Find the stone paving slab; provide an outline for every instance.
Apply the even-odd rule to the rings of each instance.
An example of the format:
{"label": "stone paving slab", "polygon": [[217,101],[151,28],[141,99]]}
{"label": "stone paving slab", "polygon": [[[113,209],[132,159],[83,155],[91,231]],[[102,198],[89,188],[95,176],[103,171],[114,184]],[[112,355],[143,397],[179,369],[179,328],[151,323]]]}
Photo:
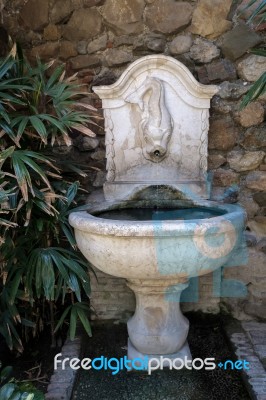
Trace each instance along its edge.
{"label": "stone paving slab", "polygon": [[236,321],[226,324],[225,329],[228,337],[234,349],[234,351],[238,359],[249,361],[249,369],[243,370],[243,377],[250,395],[253,400],[266,400],[266,327],[266,323],[263,323],[255,321],[246,321],[241,323]]}

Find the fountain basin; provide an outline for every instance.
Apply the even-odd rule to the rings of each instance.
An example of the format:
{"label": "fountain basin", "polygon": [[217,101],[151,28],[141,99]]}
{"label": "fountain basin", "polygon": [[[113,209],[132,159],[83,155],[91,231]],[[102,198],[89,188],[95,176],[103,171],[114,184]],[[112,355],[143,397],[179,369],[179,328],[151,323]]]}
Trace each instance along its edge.
{"label": "fountain basin", "polygon": [[220,204],[209,201],[188,202],[175,200],[167,201],[160,200],[160,206],[164,208],[155,210],[140,201],[123,203],[110,206],[106,203],[88,212],[75,212],[70,215],[70,223],[74,228],[78,247],[87,259],[100,270],[110,275],[127,279],[128,286],[134,291],[136,298],[136,312],[128,322],[128,359],[148,357],[158,359],[162,355],[170,359],[190,359],[191,355],[187,341],[189,323],[180,310],[180,297],[183,290],[187,288],[189,278],[206,274],[228,263],[240,249],[243,242],[242,235],[245,224],[245,214],[240,206],[228,204]]}
{"label": "fountain basin", "polygon": [[[75,212],[70,215],[70,223],[75,229],[75,234],[78,246],[86,258],[96,267],[107,274],[132,280],[162,280],[162,278],[182,280],[208,273],[226,264],[233,254],[242,243],[242,234],[245,224],[245,214],[240,206],[228,204],[220,204],[209,201],[204,201],[185,205],[173,200],[169,203],[160,204],[165,207],[163,211],[156,210],[155,215],[150,220],[141,220],[119,219],[119,213],[124,214],[126,209],[125,204],[112,206],[111,210],[104,204],[99,208],[90,212]],[[179,211],[178,219],[174,218],[179,209],[186,209],[186,219],[182,219]],[[127,208],[132,209],[133,205],[137,209],[141,206],[141,202],[130,202]],[[191,209],[192,219],[188,219],[188,208]],[[195,215],[195,210],[201,210],[201,217]],[[209,216],[204,218],[204,212]],[[143,213],[143,208],[139,214]],[[108,216],[104,217],[108,211]]]}

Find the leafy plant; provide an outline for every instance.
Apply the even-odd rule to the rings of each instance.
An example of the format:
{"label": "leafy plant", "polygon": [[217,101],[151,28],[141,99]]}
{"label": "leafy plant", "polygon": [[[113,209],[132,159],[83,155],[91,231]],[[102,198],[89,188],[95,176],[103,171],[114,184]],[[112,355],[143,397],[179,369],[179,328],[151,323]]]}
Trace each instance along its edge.
{"label": "leafy plant", "polygon": [[[258,2],[257,0],[251,0],[241,11],[241,13],[245,13],[247,10],[251,10],[250,15],[247,20],[247,23],[251,23],[255,21],[258,27],[261,24],[266,22],[266,0],[262,0]],[[266,93],[266,71],[262,73],[262,74],[251,87],[247,93],[243,98],[240,105],[240,109],[244,108],[250,103]],[[262,48],[253,49],[249,52],[261,56],[266,57],[266,49]]]}
{"label": "leafy plant", "polygon": [[[26,385],[20,382],[15,380],[14,378],[10,378],[12,371],[12,367],[6,367],[1,370],[0,375],[0,399],[3,400],[44,400],[44,395],[32,385],[28,383]],[[1,367],[1,362],[0,365]]]}
{"label": "leafy plant", "polygon": [[[58,67],[49,72],[54,63],[44,64],[38,60],[36,67],[31,67],[14,47],[8,57],[0,61],[0,256],[0,333],[4,336],[9,347],[21,352],[23,348],[22,338],[27,340],[31,334],[36,335],[42,330],[44,325],[50,325],[53,342],[55,346],[55,328],[60,329],[69,314],[71,338],[75,336],[77,320],[80,320],[88,334],[91,334],[88,316],[89,307],[83,302],[90,294],[89,276],[87,272],[88,264],[77,249],[73,231],[68,222],[68,216],[72,207],[77,205],[80,184],[74,174],[81,171],[75,165],[67,164],[72,173],[67,175],[61,168],[59,162],[49,155],[53,146],[63,144],[68,146],[72,143],[70,135],[72,128],[88,136],[95,136],[87,124],[95,124],[91,118],[95,113],[95,109],[80,99],[82,92],[80,86],[75,84],[75,76],[66,78],[62,67]],[[76,110],[77,105],[87,111]]]}
{"label": "leafy plant", "polygon": [[261,25],[262,23],[266,22],[266,0],[259,0],[261,1],[255,0],[250,0],[241,11],[241,15],[248,11],[251,13],[250,14],[247,20],[248,25],[249,24],[255,22],[257,26]]}

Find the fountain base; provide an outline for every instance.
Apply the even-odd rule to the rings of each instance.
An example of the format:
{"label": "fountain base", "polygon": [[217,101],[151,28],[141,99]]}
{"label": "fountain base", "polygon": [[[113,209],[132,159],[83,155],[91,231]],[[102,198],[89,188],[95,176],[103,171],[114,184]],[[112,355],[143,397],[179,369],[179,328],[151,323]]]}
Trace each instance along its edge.
{"label": "fountain base", "polygon": [[182,291],[188,286],[188,282],[178,282],[168,279],[160,280],[131,280],[127,282],[128,286],[134,291],[136,298],[136,308],[135,313],[127,323],[129,336],[128,347],[128,359],[139,358],[141,359],[154,358],[154,362],[162,356],[171,360],[178,358],[184,361],[185,355],[188,359],[192,359],[187,342],[187,338],[189,327],[189,323],[180,310],[180,296]]}
{"label": "fountain base", "polygon": [[138,366],[142,364],[141,361],[138,363],[137,359],[142,360],[149,360],[150,367],[158,369],[159,365],[163,368],[167,368],[171,367],[171,364],[174,363],[174,369],[182,369],[186,363],[192,360],[190,349],[187,340],[181,349],[176,353],[160,355],[162,354],[144,354],[140,352],[134,347],[129,338],[128,339],[128,351],[127,358],[130,360],[135,360],[134,363],[135,366]]}

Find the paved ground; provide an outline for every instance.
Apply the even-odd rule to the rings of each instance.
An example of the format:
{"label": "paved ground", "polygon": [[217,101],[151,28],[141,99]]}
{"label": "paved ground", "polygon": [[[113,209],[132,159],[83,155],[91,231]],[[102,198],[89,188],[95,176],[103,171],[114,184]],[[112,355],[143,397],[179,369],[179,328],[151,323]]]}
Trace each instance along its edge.
{"label": "paved ground", "polygon": [[257,322],[253,321],[240,323],[235,321],[226,325],[226,330],[234,349],[235,353],[239,359],[246,359],[250,364],[250,369],[244,371],[243,376],[246,382],[246,385],[252,399],[261,400],[266,400],[266,323]]}
{"label": "paved ground", "polygon": [[[146,372],[122,372],[113,376],[110,371],[82,371],[78,376],[73,393],[72,400],[91,400],[95,399],[110,400],[114,399],[171,400],[177,399],[182,400],[235,400],[266,400],[266,323],[262,323],[253,321],[240,323],[234,320],[221,320],[209,317],[201,319],[190,316],[191,324],[189,340],[193,358],[215,357],[217,367],[214,371],[194,370],[168,371],[170,370],[156,371],[149,377]],[[104,323],[94,327],[94,334],[93,339],[83,338],[83,352],[80,356],[93,358],[102,355],[109,357],[123,357],[126,353],[127,330],[125,324]],[[75,375],[69,367],[65,370],[57,371],[52,378],[46,398],[50,400],[70,400]],[[64,357],[78,357],[80,349],[80,342],[77,338],[74,342],[67,341],[62,351]],[[238,360],[244,360],[249,363],[246,369],[231,371],[230,364]],[[226,360],[230,360],[229,366],[225,370]]]}
{"label": "paved ground", "polygon": [[[193,358],[215,357],[217,368],[211,371],[199,370],[171,370],[156,371],[149,376],[146,372],[120,372],[116,375],[112,375],[110,371],[98,370],[81,371],[74,389],[72,400],[92,400],[96,399],[107,400],[141,400],[225,400],[247,400],[251,398],[246,389],[241,378],[241,371],[221,368],[218,364],[224,365],[226,360],[233,360],[234,356],[226,339],[222,328],[223,324],[220,320],[209,318],[201,320],[191,319],[191,327],[189,335],[189,341]],[[102,356],[122,358],[126,353],[127,332],[125,324],[109,324],[94,326],[92,339],[86,338],[83,347],[82,357],[96,358]]]}

